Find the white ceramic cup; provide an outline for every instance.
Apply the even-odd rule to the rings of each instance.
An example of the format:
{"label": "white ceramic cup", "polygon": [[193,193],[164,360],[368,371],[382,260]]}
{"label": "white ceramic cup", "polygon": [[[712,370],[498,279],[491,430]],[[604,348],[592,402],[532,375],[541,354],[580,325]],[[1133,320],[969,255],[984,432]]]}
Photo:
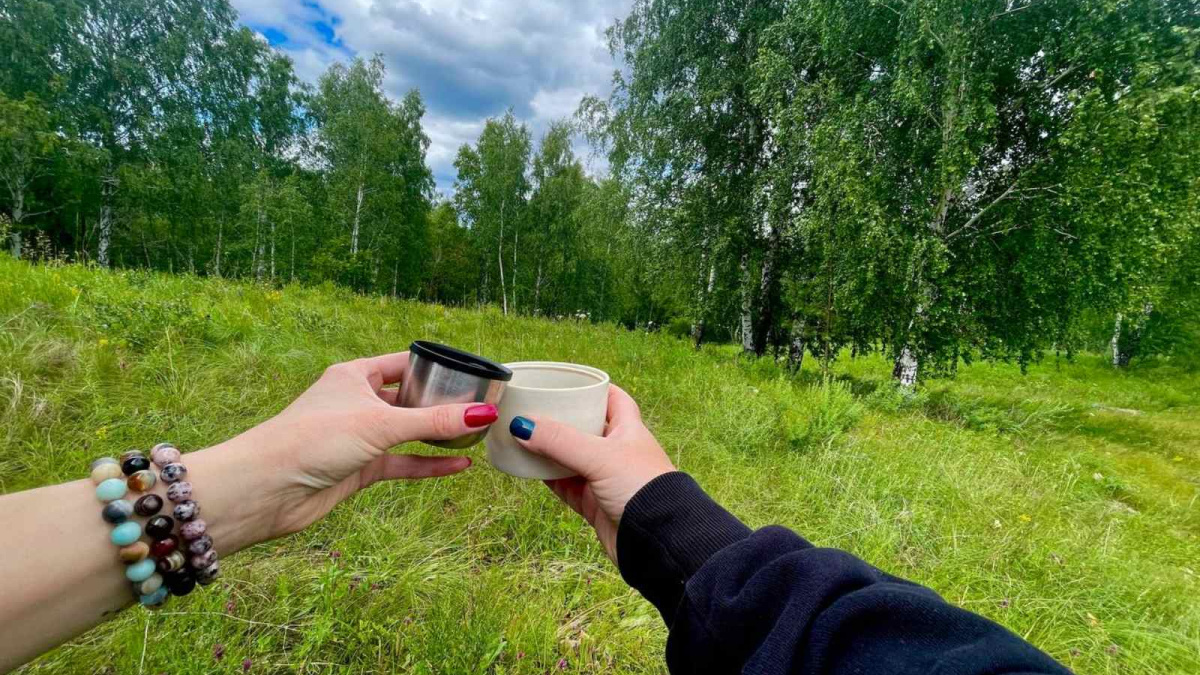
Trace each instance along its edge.
{"label": "white ceramic cup", "polygon": [[490,428],[485,438],[489,461],[498,470],[516,477],[545,480],[569,477],[577,474],[548,459],[531,453],[522,448],[511,435],[509,429],[512,419],[517,416],[551,418],[588,434],[602,435],[605,427],[610,379],[606,373],[592,367],[568,363],[546,362],[519,362],[504,364],[514,373],[498,406],[498,419]]}

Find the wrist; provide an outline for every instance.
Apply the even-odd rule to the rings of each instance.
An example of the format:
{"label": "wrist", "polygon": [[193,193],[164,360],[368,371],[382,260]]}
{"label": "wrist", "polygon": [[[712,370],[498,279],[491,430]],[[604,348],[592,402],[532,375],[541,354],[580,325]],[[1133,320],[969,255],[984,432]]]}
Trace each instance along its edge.
{"label": "wrist", "polygon": [[[185,454],[181,461],[188,469],[187,479],[193,486],[194,498],[201,510],[199,517],[205,521],[208,534],[213,538],[214,546],[223,557],[271,538],[270,525],[274,517],[267,498],[269,493],[263,479],[263,472],[254,470],[254,459],[236,438],[206,449]],[[166,486],[161,480],[154,490],[165,498]]]}

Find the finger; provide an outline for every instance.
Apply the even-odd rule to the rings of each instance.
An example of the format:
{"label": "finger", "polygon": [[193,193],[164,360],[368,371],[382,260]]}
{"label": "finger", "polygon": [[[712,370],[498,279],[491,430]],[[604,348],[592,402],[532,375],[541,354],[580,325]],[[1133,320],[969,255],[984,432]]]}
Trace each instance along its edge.
{"label": "finger", "polygon": [[375,459],[361,470],[361,486],[365,487],[382,480],[415,479],[445,476],[460,472],[470,467],[472,463],[469,458],[460,456],[447,457],[385,454]]}
{"label": "finger", "polygon": [[477,432],[489,426],[499,416],[496,407],[491,404],[451,404],[422,408],[411,408],[389,407],[378,412],[385,425],[389,443],[393,445],[416,440],[449,440]]}
{"label": "finger", "polygon": [[601,437],[583,433],[569,426],[552,419],[535,416],[514,418],[509,430],[516,442],[529,451],[549,458],[586,478],[594,478],[605,453],[605,440]]}
{"label": "finger", "polygon": [[610,428],[614,428],[624,423],[641,423],[641,416],[639,406],[630,395],[617,385],[610,385],[608,395],[607,420]]}
{"label": "finger", "polygon": [[381,400],[390,405],[397,405],[399,400],[400,390],[399,388],[381,388],[376,393]]}
{"label": "finger", "polygon": [[576,512],[581,514],[583,489],[586,484],[585,479],[578,477],[570,477],[543,481],[559,499]]}
{"label": "finger", "polygon": [[401,380],[408,369],[409,363],[409,352],[403,352],[359,359],[358,362],[366,374],[373,387],[377,390],[384,385],[397,383]]}

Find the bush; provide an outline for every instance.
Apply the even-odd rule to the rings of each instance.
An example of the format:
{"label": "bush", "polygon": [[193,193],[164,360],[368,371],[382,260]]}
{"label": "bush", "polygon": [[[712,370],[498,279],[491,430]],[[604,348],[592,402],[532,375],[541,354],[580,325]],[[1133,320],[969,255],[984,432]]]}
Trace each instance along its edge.
{"label": "bush", "polygon": [[689,338],[691,334],[692,326],[691,322],[685,318],[676,318],[671,321],[666,328],[666,332],[670,335],[677,338]]}
{"label": "bush", "polygon": [[782,432],[791,448],[801,450],[817,447],[828,447],[858,422],[862,415],[863,409],[854,396],[849,385],[843,381],[832,380],[821,384],[806,387],[800,395],[794,397],[793,403],[785,408],[781,416]]}

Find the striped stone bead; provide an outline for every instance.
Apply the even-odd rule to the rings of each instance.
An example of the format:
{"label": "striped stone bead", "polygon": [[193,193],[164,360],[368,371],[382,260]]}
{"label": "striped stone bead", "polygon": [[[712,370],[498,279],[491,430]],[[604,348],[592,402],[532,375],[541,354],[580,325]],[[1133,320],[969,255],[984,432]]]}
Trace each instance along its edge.
{"label": "striped stone bead", "polygon": [[150,517],[156,515],[161,509],[164,503],[161,497],[155,494],[146,494],[139,498],[134,505],[134,510],[137,515],[145,517]]}
{"label": "striped stone bead", "polygon": [[184,554],[177,550],[156,561],[158,571],[164,574],[181,570],[186,565],[186,560]]}
{"label": "striped stone bead", "polygon": [[157,479],[153,471],[147,469],[143,469],[135,472],[128,477],[127,484],[130,489],[137,492],[147,492],[155,485]]}

